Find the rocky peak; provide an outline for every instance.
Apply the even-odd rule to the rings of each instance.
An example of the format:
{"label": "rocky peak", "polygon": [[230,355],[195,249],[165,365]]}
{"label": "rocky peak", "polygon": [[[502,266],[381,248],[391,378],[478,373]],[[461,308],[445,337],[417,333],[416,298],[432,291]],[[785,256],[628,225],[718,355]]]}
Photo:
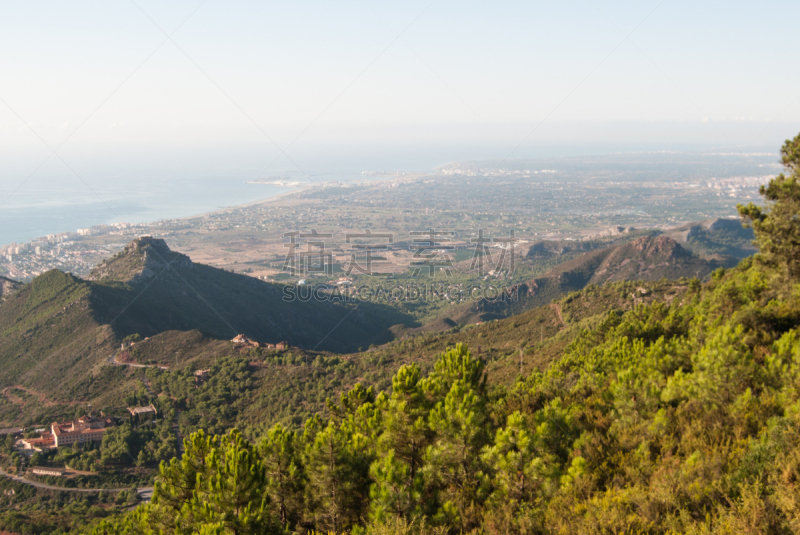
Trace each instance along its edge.
{"label": "rocky peak", "polygon": [[143,236],[132,241],[121,251],[113,257],[104,261],[95,268],[89,276],[89,280],[113,280],[122,282],[135,283],[145,281],[154,277],[169,267],[173,269],[183,268],[187,269],[192,267],[192,262],[187,256],[172,251],[163,239]]}
{"label": "rocky peak", "polygon": [[123,250],[124,253],[134,253],[140,251],[146,251],[147,249],[156,250],[166,253],[172,253],[165,240],[160,238],[154,238],[150,236],[140,236],[128,244]]}
{"label": "rocky peak", "polygon": [[636,253],[631,256],[639,256],[643,259],[657,258],[663,261],[667,261],[674,259],[691,257],[692,253],[684,248],[672,238],[662,235],[662,236],[638,238],[630,243],[629,250]]}

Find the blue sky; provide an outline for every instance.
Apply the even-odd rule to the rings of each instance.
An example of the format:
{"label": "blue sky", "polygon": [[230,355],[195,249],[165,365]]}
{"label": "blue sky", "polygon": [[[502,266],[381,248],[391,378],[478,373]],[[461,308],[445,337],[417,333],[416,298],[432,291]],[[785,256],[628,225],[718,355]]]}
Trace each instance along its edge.
{"label": "blue sky", "polygon": [[13,183],[33,170],[52,148],[82,172],[150,159],[176,166],[201,161],[220,168],[274,163],[277,168],[292,167],[292,160],[325,164],[326,155],[344,160],[372,146],[378,152],[401,146],[410,152],[436,149],[437,158],[528,156],[548,152],[540,148],[572,146],[578,151],[692,146],[772,146],[800,130],[800,73],[796,68],[795,22],[800,19],[799,2],[640,1],[498,2],[407,0],[403,2],[222,2],[218,0],[161,2],[140,0],[112,2],[3,2],[0,27],[0,146],[0,185]]}

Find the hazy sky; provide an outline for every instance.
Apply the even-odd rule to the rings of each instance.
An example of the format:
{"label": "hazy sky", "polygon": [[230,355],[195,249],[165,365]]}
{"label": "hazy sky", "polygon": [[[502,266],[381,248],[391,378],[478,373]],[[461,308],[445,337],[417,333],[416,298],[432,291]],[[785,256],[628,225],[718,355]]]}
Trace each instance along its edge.
{"label": "hazy sky", "polygon": [[[0,33],[0,181],[7,184],[32,171],[49,151],[63,143],[58,154],[81,169],[143,159],[166,151],[234,166],[236,160],[268,163],[283,150],[299,163],[330,155],[344,159],[370,145],[389,151],[392,144],[453,149],[453,160],[473,153],[481,157],[505,157],[514,147],[519,157],[534,153],[537,145],[598,144],[657,148],[659,144],[772,145],[800,130],[800,72],[796,67],[796,21],[800,19],[800,1],[761,2],[677,0],[526,2],[431,0],[391,2],[100,1],[91,2],[2,2]],[[284,156],[277,166],[292,167]]]}

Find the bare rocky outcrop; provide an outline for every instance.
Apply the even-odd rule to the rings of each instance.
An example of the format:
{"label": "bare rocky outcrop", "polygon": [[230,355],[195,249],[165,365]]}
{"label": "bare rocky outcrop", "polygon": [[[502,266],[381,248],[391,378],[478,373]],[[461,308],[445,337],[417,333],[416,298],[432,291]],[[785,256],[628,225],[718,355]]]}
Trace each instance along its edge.
{"label": "bare rocky outcrop", "polygon": [[146,282],[167,269],[192,269],[193,263],[188,256],[172,251],[163,239],[144,236],[134,240],[115,256],[101,263],[93,270],[88,279],[96,281],[109,280],[135,284],[141,282]]}
{"label": "bare rocky outcrop", "polygon": [[0,303],[15,293],[23,286],[23,284],[8,278],[0,276]]}

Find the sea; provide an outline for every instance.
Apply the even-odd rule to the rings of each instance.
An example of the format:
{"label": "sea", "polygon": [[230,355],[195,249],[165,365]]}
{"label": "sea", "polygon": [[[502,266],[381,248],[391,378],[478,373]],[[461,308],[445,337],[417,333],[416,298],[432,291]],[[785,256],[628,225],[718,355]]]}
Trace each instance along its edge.
{"label": "sea", "polygon": [[[261,183],[253,183],[252,176],[233,177],[224,175],[158,178],[153,176],[134,180],[117,180],[112,183],[82,181],[74,176],[65,175],[61,177],[51,177],[14,189],[20,184],[4,183],[0,187],[0,246],[16,243],[24,243],[49,234],[72,232],[95,225],[125,222],[134,224],[189,217],[209,212],[269,199],[298,189]],[[282,180],[308,184],[331,181],[374,180],[358,171],[345,171],[313,174],[306,177],[296,172],[275,173],[263,180]]]}
{"label": "sea", "polygon": [[383,180],[386,173],[430,171],[453,160],[472,157],[479,153],[468,150],[432,149],[423,146],[403,147],[393,146],[378,150],[329,151],[290,160],[282,158],[265,170],[265,163],[270,161],[248,147],[241,150],[215,150],[186,152],[170,157],[162,153],[146,154],[132,152],[116,158],[69,158],[69,168],[56,158],[50,158],[45,166],[36,169],[36,157],[25,160],[8,158],[13,165],[5,165],[7,155],[0,152],[0,247],[13,243],[25,243],[40,237],[98,225],[122,222],[134,224],[189,217],[272,198],[294,189],[252,181],[277,181],[307,183]]}

